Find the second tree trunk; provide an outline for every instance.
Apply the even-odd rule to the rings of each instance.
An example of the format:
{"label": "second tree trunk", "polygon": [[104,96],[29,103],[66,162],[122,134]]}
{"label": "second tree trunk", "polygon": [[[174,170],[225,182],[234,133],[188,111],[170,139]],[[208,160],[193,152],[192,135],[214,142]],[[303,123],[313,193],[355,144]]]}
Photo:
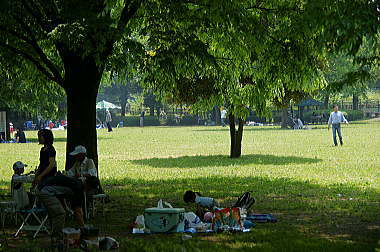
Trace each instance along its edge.
{"label": "second tree trunk", "polygon": [[244,120],[239,118],[238,121],[238,128],[236,131],[235,116],[231,114],[229,116],[230,136],[231,141],[230,156],[232,158],[239,158],[241,155],[243,131],[244,124]]}

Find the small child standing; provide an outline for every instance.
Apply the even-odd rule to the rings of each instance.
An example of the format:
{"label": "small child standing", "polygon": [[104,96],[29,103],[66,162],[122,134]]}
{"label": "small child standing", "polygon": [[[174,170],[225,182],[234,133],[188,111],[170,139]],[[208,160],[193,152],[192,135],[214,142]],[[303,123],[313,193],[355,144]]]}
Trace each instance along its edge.
{"label": "small child standing", "polygon": [[30,182],[32,182],[35,176],[23,175],[24,171],[24,168],[28,166],[20,161],[18,161],[13,164],[13,169],[14,173],[12,177],[11,186],[11,191],[12,197],[14,200],[16,204],[16,209],[18,210],[23,209],[29,206],[33,203],[32,200],[32,195],[29,195],[25,190],[23,186],[23,183]]}

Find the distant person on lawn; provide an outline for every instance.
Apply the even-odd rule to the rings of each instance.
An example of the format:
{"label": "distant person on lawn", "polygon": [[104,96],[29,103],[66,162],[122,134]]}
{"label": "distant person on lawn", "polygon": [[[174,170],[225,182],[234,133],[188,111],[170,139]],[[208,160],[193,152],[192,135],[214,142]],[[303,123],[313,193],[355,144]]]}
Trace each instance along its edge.
{"label": "distant person on lawn", "polygon": [[110,112],[107,108],[106,113],[106,123],[108,130],[108,132],[112,132],[113,131],[112,128],[111,124],[112,120],[112,117]]}
{"label": "distant person on lawn", "polygon": [[345,123],[348,124],[348,122],[344,116],[342,112],[339,111],[339,109],[338,105],[335,104],[333,107],[333,111],[334,110],[330,115],[328,122],[328,130],[329,130],[331,125],[332,125],[334,146],[337,146],[336,134],[338,133],[340,144],[343,145],[343,141],[341,131],[341,123]]}
{"label": "distant person on lawn", "polygon": [[227,112],[224,108],[221,112],[221,123],[224,128],[226,125],[226,121],[225,123],[226,120]]}
{"label": "distant person on lawn", "polygon": [[144,125],[145,111],[145,109],[143,109],[140,115],[140,127],[143,127]]}
{"label": "distant person on lawn", "polygon": [[17,128],[15,136],[15,139],[16,143],[26,143],[26,138],[25,134],[22,130],[21,128]]}

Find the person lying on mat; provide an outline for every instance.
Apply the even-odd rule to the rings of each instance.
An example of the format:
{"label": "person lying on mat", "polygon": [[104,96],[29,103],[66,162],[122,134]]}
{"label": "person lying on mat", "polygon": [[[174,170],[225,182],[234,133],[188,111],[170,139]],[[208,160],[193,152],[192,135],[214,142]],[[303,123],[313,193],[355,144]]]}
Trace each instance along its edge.
{"label": "person lying on mat", "polygon": [[219,203],[213,198],[208,197],[204,197],[198,192],[194,192],[190,190],[186,191],[183,198],[185,203],[195,203],[197,208],[196,211],[196,215],[201,218],[202,221],[205,213],[213,210],[214,209],[212,208],[219,207]]}

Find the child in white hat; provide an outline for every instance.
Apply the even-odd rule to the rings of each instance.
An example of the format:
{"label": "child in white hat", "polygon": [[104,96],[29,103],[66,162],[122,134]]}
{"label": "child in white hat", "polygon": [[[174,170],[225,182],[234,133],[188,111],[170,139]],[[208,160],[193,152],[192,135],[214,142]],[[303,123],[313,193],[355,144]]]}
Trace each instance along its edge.
{"label": "child in white hat", "polygon": [[28,166],[20,161],[18,161],[13,164],[13,169],[14,173],[12,177],[11,185],[11,189],[12,197],[16,204],[16,209],[18,210],[26,208],[32,204],[32,195],[28,194],[25,190],[23,184],[28,182],[32,182],[34,178],[34,176],[29,176],[28,174],[24,175],[24,168]]}

